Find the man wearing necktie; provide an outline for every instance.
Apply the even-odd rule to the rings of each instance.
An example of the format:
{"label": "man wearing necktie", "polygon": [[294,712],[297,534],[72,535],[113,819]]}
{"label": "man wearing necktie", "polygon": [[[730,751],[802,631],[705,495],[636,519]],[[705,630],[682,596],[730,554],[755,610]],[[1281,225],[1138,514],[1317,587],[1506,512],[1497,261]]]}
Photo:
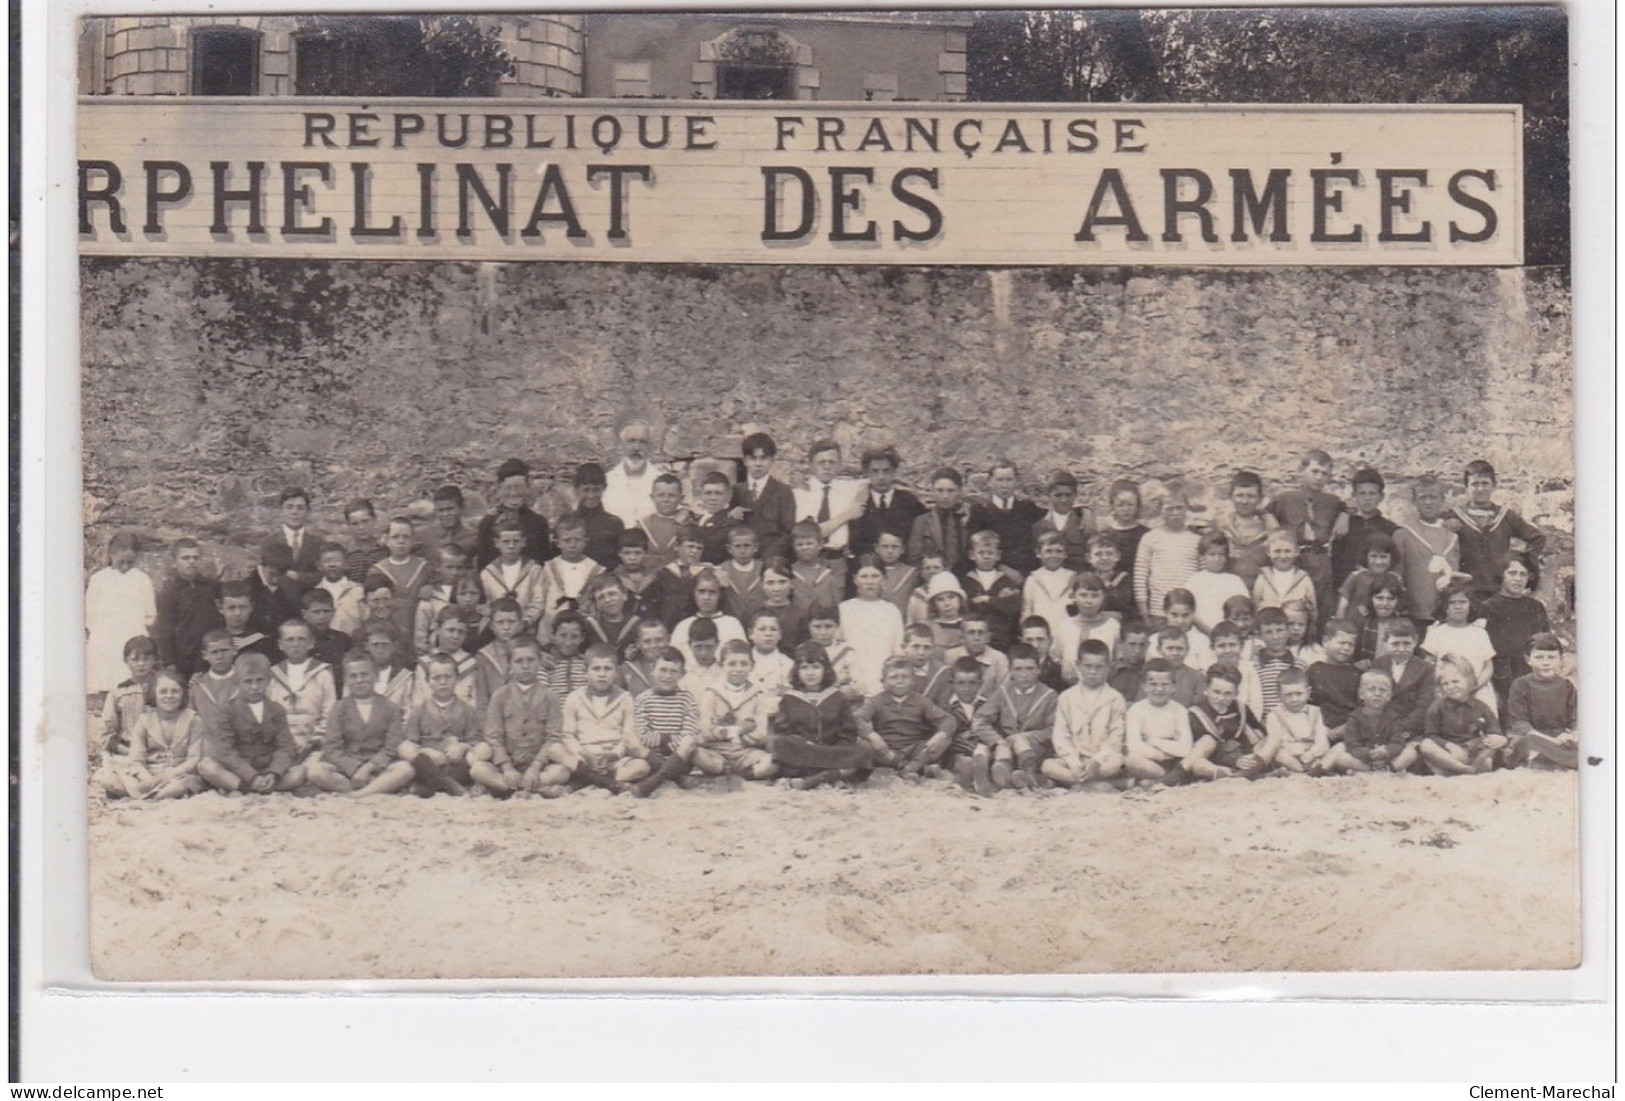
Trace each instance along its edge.
{"label": "man wearing necktie", "polygon": [[868,492],[863,513],[851,526],[851,553],[856,556],[872,553],[881,534],[895,534],[906,546],[915,519],[926,510],[916,495],[895,486],[895,480],[900,464],[900,458],[895,448],[887,446],[867,450],[862,457],[862,468],[868,480]]}
{"label": "man wearing necktie", "polygon": [[798,517],[816,522],[824,539],[823,555],[827,558],[845,558],[850,548],[850,526],[862,516],[867,494],[867,483],[857,480],[837,477],[841,464],[840,446],[831,440],[824,439],[814,442],[808,451],[811,473],[806,489],[795,492]]}
{"label": "man wearing necktie", "polygon": [[292,562],[285,577],[296,585],[300,594],[315,586],[321,579],[319,564],[320,552],[323,540],[319,533],[310,531],[306,526],[310,510],[310,500],[308,492],[302,488],[291,487],[282,491],[279,497],[279,510],[282,516],[280,538],[289,551]]}

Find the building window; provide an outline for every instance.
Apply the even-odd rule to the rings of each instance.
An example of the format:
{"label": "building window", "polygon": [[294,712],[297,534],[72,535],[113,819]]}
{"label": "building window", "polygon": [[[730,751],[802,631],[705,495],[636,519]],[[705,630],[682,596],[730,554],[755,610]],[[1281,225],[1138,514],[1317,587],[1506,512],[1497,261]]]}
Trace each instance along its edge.
{"label": "building window", "polygon": [[613,95],[618,98],[646,98],[652,96],[652,64],[648,61],[615,61],[613,71]]}
{"label": "building window", "polygon": [[718,44],[716,72],[716,98],[723,99],[766,100],[796,98],[796,48],[775,30],[740,29]]}
{"label": "building window", "polygon": [[241,96],[256,95],[259,90],[259,72],[260,34],[256,31],[240,27],[221,26],[196,28],[192,37],[192,93],[196,95]]}

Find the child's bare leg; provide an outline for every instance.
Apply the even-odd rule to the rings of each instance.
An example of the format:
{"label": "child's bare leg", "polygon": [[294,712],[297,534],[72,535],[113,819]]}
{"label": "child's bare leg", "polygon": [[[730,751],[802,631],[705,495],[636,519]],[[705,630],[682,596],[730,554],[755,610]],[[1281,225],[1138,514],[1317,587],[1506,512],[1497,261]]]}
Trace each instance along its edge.
{"label": "child's bare leg", "polygon": [[970,760],[971,787],[974,792],[983,797],[991,797],[997,789],[990,768],[993,751],[991,747],[985,744],[978,744],[973,748]]}
{"label": "child's bare leg", "polygon": [[248,783],[235,773],[211,758],[205,757],[199,762],[198,774],[207,784],[221,791],[232,792],[241,791]]}
{"label": "child's bare leg", "polygon": [[1154,781],[1164,779],[1165,771],[1161,765],[1149,758],[1136,754],[1130,754],[1124,760],[1124,770],[1134,779]]}
{"label": "child's bare leg", "polygon": [[758,781],[771,779],[779,773],[777,767],[770,754],[761,750],[753,750],[743,755],[738,767],[738,773],[746,779]]}
{"label": "child's bare leg", "polygon": [[1217,764],[1208,758],[1193,755],[1182,762],[1182,768],[1195,779],[1207,781],[1230,776],[1234,774],[1234,770]]}
{"label": "child's bare leg", "polygon": [[1416,742],[1408,742],[1399,752],[1395,754],[1389,764],[1390,769],[1395,772],[1406,772],[1417,762],[1420,756]]}
{"label": "child's bare leg", "polygon": [[114,768],[104,764],[96,770],[93,776],[93,780],[101,789],[105,797],[110,799],[129,798],[133,797],[124,781],[124,777]]}
{"label": "child's bare leg", "polygon": [[1076,768],[1059,758],[1051,758],[1042,762],[1040,769],[1043,776],[1060,785],[1070,787],[1086,781],[1086,774],[1090,772],[1093,766],[1093,762],[1084,762],[1081,766]]}
{"label": "child's bare leg", "polygon": [[1284,749],[1275,754],[1274,762],[1277,768],[1287,772],[1296,773],[1303,773],[1306,767],[1304,762],[1292,751]]}
{"label": "child's bare leg", "polygon": [[1012,787],[1012,774],[1014,770],[1012,749],[1008,740],[1000,740],[991,747],[991,761],[990,772],[992,783],[996,789],[1003,790]]}
{"label": "child's bare leg", "polygon": [[335,793],[348,793],[354,788],[349,779],[325,761],[310,763],[306,768],[308,781],[324,791]]}
{"label": "child's bare leg", "polygon": [[203,781],[193,773],[188,775],[175,777],[161,783],[150,793],[149,798],[158,799],[176,799],[191,796],[202,790],[204,786]]}
{"label": "child's bare leg", "polygon": [[1438,775],[1460,775],[1474,772],[1473,767],[1467,759],[1465,751],[1454,745],[1445,745],[1432,738],[1425,738],[1418,744],[1418,751],[1422,759],[1428,763]]}
{"label": "child's bare leg", "polygon": [[632,784],[644,779],[650,774],[650,766],[648,760],[641,758],[634,757],[621,759],[614,768],[614,777],[617,782],[623,784]]}
{"label": "child's bare leg", "polygon": [[1022,733],[1013,736],[1009,741],[1009,747],[1015,762],[1015,771],[1012,775],[1012,782],[1016,787],[1024,789],[1038,786],[1043,756],[1048,748],[1047,743],[1041,743],[1028,734]]}
{"label": "child's bare leg", "polygon": [[[356,796],[367,796],[397,792],[409,786],[417,774],[413,762],[405,760],[398,760],[388,765],[383,771],[360,788],[351,793]],[[426,764],[433,764],[424,757]]]}
{"label": "child's bare leg", "polygon": [[691,760],[692,766],[708,776],[719,776],[727,772],[727,762],[720,753],[705,747],[699,747],[694,750]]}
{"label": "child's bare leg", "polygon": [[469,768],[470,776],[473,781],[495,792],[506,794],[512,791],[500,769],[488,760],[475,759],[471,761]]}
{"label": "child's bare leg", "polygon": [[1520,744],[1520,755],[1526,756],[1529,761],[1543,760],[1567,769],[1578,769],[1578,742],[1571,744],[1566,740],[1532,731],[1522,737]]}

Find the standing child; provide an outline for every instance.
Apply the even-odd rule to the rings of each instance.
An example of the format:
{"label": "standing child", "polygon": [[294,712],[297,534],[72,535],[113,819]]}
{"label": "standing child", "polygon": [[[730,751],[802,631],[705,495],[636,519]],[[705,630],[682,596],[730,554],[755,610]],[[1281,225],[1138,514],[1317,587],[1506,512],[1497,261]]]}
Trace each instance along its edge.
{"label": "standing child", "polygon": [[763,600],[762,581],[763,564],[757,554],[757,536],[753,530],[743,524],[733,527],[727,534],[728,560],[713,570],[723,588],[722,605],[724,612],[744,623]]}
{"label": "standing child", "polygon": [[223,624],[217,608],[219,582],[201,575],[202,551],[197,539],[181,538],[174,543],[171,550],[173,575],[158,594],[152,636],[157,646],[160,664],[179,673],[184,683],[197,669],[202,637],[208,631],[219,627]]}
{"label": "standing child", "polygon": [[186,704],[185,686],[178,674],[166,669],[154,675],[155,708],[141,714],[130,734],[129,755],[105,758],[93,777],[108,798],[169,799],[185,797],[201,791],[205,785],[197,773],[205,738],[201,720]]}
{"label": "standing child", "polygon": [[693,589],[700,571],[710,569],[701,562],[703,542],[697,529],[685,524],[680,530],[675,542],[675,559],[662,567],[647,588],[643,599],[644,609],[640,619],[656,618],[670,631],[696,611],[693,599]]}
{"label": "standing child", "polygon": [[1356,471],[1351,479],[1352,509],[1347,515],[1346,529],[1334,538],[1332,557],[1334,584],[1339,586],[1363,564],[1370,537],[1381,534],[1392,540],[1399,527],[1379,511],[1386,489],[1384,478],[1375,469],[1367,467]]}
{"label": "standing child", "polygon": [[1194,625],[1204,633],[1211,631],[1212,627],[1225,618],[1224,609],[1226,601],[1238,597],[1247,597],[1249,593],[1247,583],[1236,573],[1227,572],[1230,556],[1230,543],[1223,534],[1209,533],[1200,537],[1198,545],[1198,568],[1182,587],[1195,598]]}
{"label": "standing child", "polygon": [[1535,634],[1527,644],[1527,660],[1532,671],[1514,680],[1509,691],[1507,732],[1514,740],[1513,762],[1542,763],[1572,769],[1578,766],[1577,697],[1574,685],[1560,673],[1564,646],[1554,633]]}
{"label": "standing child", "polygon": [[1032,501],[1017,497],[1019,474],[1017,466],[1007,459],[999,459],[990,467],[987,480],[987,497],[972,507],[970,526],[972,532],[991,531],[997,535],[1002,554],[1012,569],[1022,575],[1036,568],[1037,560],[1034,544],[1034,528],[1044,515],[1044,510]]}
{"label": "standing child", "polygon": [[694,614],[680,622],[670,636],[670,645],[684,654],[685,665],[693,658],[687,648],[689,633],[693,623],[701,619],[713,620],[720,644],[736,639],[744,640],[746,636],[743,626],[737,619],[721,611],[722,587],[720,581],[712,569],[706,568],[696,575],[693,587]]}
{"label": "standing child", "polygon": [[976,613],[985,616],[992,633],[992,645],[1000,651],[1007,649],[1014,638],[1021,611],[1023,577],[1016,569],[1002,563],[1002,537],[992,530],[982,529],[972,535],[970,542],[970,567],[961,571],[960,577],[966,596],[966,614]]}
{"label": "standing child", "polygon": [[412,664],[416,660],[410,644],[410,634],[400,630],[401,610],[407,603],[404,597],[396,593],[390,580],[382,573],[372,573],[365,586],[368,617],[356,634],[358,640],[364,643],[369,632],[375,627],[385,627],[395,641],[396,649],[389,659],[391,664],[404,666]]}
{"label": "standing child", "polygon": [[1443,596],[1443,621],[1432,625],[1421,643],[1424,649],[1439,658],[1455,653],[1469,664],[1477,696],[1494,714],[1499,707],[1491,683],[1496,651],[1482,620],[1474,620],[1471,581],[1461,578]]}
{"label": "standing child", "polygon": [[1264,721],[1266,737],[1257,753],[1259,763],[1283,772],[1320,774],[1322,762],[1330,750],[1329,737],[1319,709],[1310,703],[1308,679],[1303,670],[1294,668],[1283,672],[1279,679],[1280,706],[1270,711]]}
{"label": "standing child", "polygon": [[452,607],[459,611],[468,626],[468,635],[464,647],[471,653],[476,653],[491,641],[493,635],[491,629],[491,606],[486,602],[483,590],[478,578],[471,573],[463,575],[454,586]]}
{"label": "standing child", "polygon": [[357,498],[345,504],[346,536],[351,548],[346,555],[346,576],[358,585],[363,584],[372,565],[385,558],[389,552],[383,546],[381,533],[378,528],[376,511],[371,501],[365,498]]}
{"label": "standing child", "polygon": [[1437,775],[1454,775],[1490,771],[1496,766],[1498,753],[1507,745],[1507,739],[1501,732],[1493,710],[1474,694],[1479,690],[1474,663],[1457,654],[1447,653],[1439,658],[1436,675],[1439,696],[1428,710],[1417,752]]}
{"label": "standing child", "polygon": [[941,557],[943,568],[956,572],[966,559],[967,541],[970,530],[970,511],[962,501],[964,480],[962,474],[954,467],[941,467],[931,476],[932,498],[931,507],[913,520],[907,546],[907,558],[920,563],[928,556]]}
{"label": "standing child", "polygon": [[1515,553],[1526,554],[1532,573],[1547,540],[1542,530],[1505,505],[1499,505],[1493,499],[1498,481],[1493,466],[1485,460],[1475,460],[1466,467],[1463,480],[1469,499],[1452,511],[1459,540],[1460,569],[1470,577],[1474,599],[1483,599],[1498,589],[1500,567]]}
{"label": "standing child", "polygon": [[289,553],[285,579],[291,583],[300,597],[320,580],[318,561],[323,537],[307,527],[311,506],[309,493],[303,488],[291,487],[283,490],[279,496],[279,511],[281,515],[281,525],[278,537]]}
{"label": "standing child", "polygon": [[878,560],[871,555],[858,559],[853,577],[856,596],[839,604],[842,638],[854,651],[854,683],[865,696],[873,695],[882,689],[884,664],[901,649],[904,627],[901,614],[895,606],[882,598],[881,589],[883,574]]}
{"label": "standing child", "polygon": [[500,600],[513,601],[521,610],[522,632],[534,635],[546,612],[547,587],[541,565],[523,556],[525,536],[518,522],[509,521],[497,524],[494,536],[495,558],[480,572],[480,582],[486,601],[493,605]]}
{"label": "standing child", "polygon": [[510,675],[512,646],[521,635],[523,620],[519,603],[506,597],[490,602],[492,640],[476,652],[475,688],[476,692],[476,710],[483,718],[496,692],[507,683]]}
{"label": "standing child", "polygon": [[[395,516],[388,522],[384,542],[387,553],[384,558],[369,568],[369,578],[380,575],[388,579],[400,602],[396,619],[397,631],[403,631],[409,638],[414,622],[415,606],[421,590],[431,581],[431,569],[427,561],[413,552],[415,544],[415,527],[408,516]],[[369,582],[363,581],[364,589]]]}
{"label": "standing child", "polygon": [[791,598],[793,590],[792,568],[784,558],[773,558],[764,563],[762,579],[762,602],[758,610],[772,613],[778,621],[781,629],[780,649],[789,654],[806,639],[806,610],[794,604]]}
{"label": "standing child", "polygon": [[1274,517],[1261,511],[1263,499],[1263,484],[1259,474],[1244,469],[1233,476],[1230,489],[1230,516],[1218,527],[1218,533],[1226,537],[1229,545],[1231,571],[1242,580],[1249,594],[1259,574],[1269,563],[1268,536],[1279,527]]}
{"label": "standing child", "polygon": [[[1323,490],[1332,470],[1332,460],[1324,450],[1306,451],[1300,464],[1297,487],[1283,491],[1272,500],[1268,511],[1294,541],[1296,562],[1310,578],[1312,604],[1318,615],[1328,615],[1335,605],[1331,556],[1331,543],[1334,535],[1346,526],[1344,501]],[[1271,544],[1272,566],[1280,567]]]}
{"label": "standing child", "polygon": [[[698,700],[706,687],[724,675],[719,660],[720,647],[714,622],[710,620],[696,620],[690,627],[688,643],[694,661],[687,664],[680,686],[689,692]],[[640,654],[626,669],[627,681],[637,680],[640,692],[652,687],[653,656],[645,660]],[[665,648],[667,636],[662,631],[658,636],[659,647],[653,650],[654,655]],[[646,639],[651,648],[657,637],[652,634]]]}
{"label": "standing child", "polygon": [[[1172,630],[1183,636],[1187,644],[1183,663],[1193,670],[1204,671],[1213,663],[1213,654],[1209,638],[1196,624],[1196,600],[1189,590],[1182,588],[1172,588],[1164,594],[1162,606],[1164,632]],[[1161,647],[1161,634],[1153,640],[1149,653],[1152,658],[1164,656]]]}
{"label": "standing child", "polygon": [[[1132,579],[1136,574],[1139,545],[1150,529],[1139,522],[1144,506],[1138,486],[1130,480],[1120,479],[1112,482],[1108,492],[1110,519],[1100,533],[1112,539],[1118,550],[1118,567]],[[1097,564],[1094,568],[1099,572],[1100,568]]]}
{"label": "standing child", "polygon": [[436,552],[437,568],[434,582],[423,586],[414,612],[413,635],[415,655],[421,657],[432,651],[434,631],[441,611],[454,603],[457,583],[468,574],[467,559],[462,549],[454,544],[440,546]]}
{"label": "standing child", "polygon": [[334,631],[349,635],[359,628],[365,618],[364,592],[361,584],[347,575],[347,554],[342,546],[336,543],[328,543],[322,547],[318,560],[321,577],[313,591],[324,591],[330,596],[334,612],[330,627]]}
{"label": "standing child", "polygon": [[1512,682],[1531,671],[1525,656],[1530,639],[1552,630],[1545,605],[1528,593],[1534,572],[1531,563],[1523,555],[1514,555],[1506,560],[1499,573],[1500,590],[1481,603],[1485,627],[1495,651],[1492,683],[1503,713]]}
{"label": "standing child", "polygon": [[[402,654],[401,641],[390,623],[373,622],[360,634],[366,651],[373,661],[375,674],[374,690],[377,695],[387,699],[403,713],[412,701],[416,683],[415,672],[415,660]],[[346,674],[346,692],[350,684]]]}
{"label": "standing child", "polygon": [[1259,573],[1252,594],[1254,607],[1260,612],[1267,608],[1280,608],[1294,600],[1304,600],[1312,610],[1315,606],[1316,595],[1314,582],[1309,574],[1298,566],[1300,553],[1298,540],[1289,531],[1277,531],[1270,536],[1267,543],[1271,563]]}
{"label": "standing child", "polygon": [[301,607],[301,593],[297,585],[287,577],[292,559],[287,546],[278,539],[272,538],[261,543],[256,550],[256,565],[244,581],[254,607],[250,624],[255,629],[273,638],[281,622],[298,617]]}
{"label": "standing child", "polygon": [[521,556],[534,562],[545,562],[552,553],[547,520],[529,507],[532,490],[529,467],[523,460],[512,458],[505,461],[497,468],[495,494],[498,506],[491,513],[482,518],[477,527],[475,566],[481,569],[498,557],[496,542],[499,527],[515,525],[522,534]]}
{"label": "standing child", "polygon": [[576,507],[563,515],[581,520],[586,532],[586,555],[608,570],[618,566],[617,546],[619,537],[625,526],[621,518],[607,511],[603,506],[606,483],[606,476],[602,466],[594,461],[577,465],[573,479],[576,501]]}
{"label": "standing child", "polygon": [[905,613],[905,622],[911,625],[928,623],[932,616],[930,593],[931,585],[936,577],[946,572],[942,555],[935,553],[921,557],[917,571],[917,585],[910,595]]}
{"label": "standing child", "polygon": [[769,434],[757,432],[747,436],[740,442],[746,477],[732,487],[732,502],[735,518],[749,525],[756,533],[760,550],[765,558],[788,557],[791,553],[791,532],[796,520],[796,503],[793,489],[771,473],[778,453],[776,443]]}
{"label": "standing child", "polygon": [[1155,656],[1166,662],[1174,668],[1174,685],[1172,699],[1181,705],[1189,707],[1202,697],[1206,684],[1205,674],[1186,662],[1190,647],[1188,633],[1173,627],[1165,627],[1154,637]]}
{"label": "standing child", "polygon": [[116,684],[104,699],[101,726],[101,746],[104,754],[121,754],[126,752],[131,734],[141,715],[155,705],[155,675],[158,665],[158,652],[151,639],[143,634],[128,639],[123,650],[123,662],[129,675]]}
{"label": "standing child", "polygon": [[1120,552],[1118,541],[1109,534],[1097,534],[1089,539],[1089,570],[1102,581],[1104,595],[1103,611],[1124,621],[1137,618],[1138,614],[1132,574],[1119,568]]}
{"label": "standing child", "polygon": [[418,661],[415,673],[416,682],[413,694],[414,705],[420,705],[434,695],[436,670],[439,664],[449,662],[452,669],[451,692],[468,704],[472,715],[477,704],[478,658],[465,649],[469,626],[465,611],[454,605],[442,609],[432,636],[433,649]]}
{"label": "standing child", "polygon": [[1280,705],[1280,680],[1286,673],[1301,667],[1290,651],[1287,616],[1278,608],[1266,608],[1258,613],[1259,639],[1253,657],[1253,664],[1259,687],[1259,713],[1264,719]]}
{"label": "standing child", "polygon": [[1050,780],[1069,788],[1116,778],[1124,764],[1127,703],[1119,692],[1107,684],[1111,651],[1099,640],[1087,639],[1080,643],[1074,657],[1078,683],[1057,696],[1051,739],[1053,757],[1041,763],[1041,773]]}
{"label": "standing child", "polygon": [[876,536],[874,553],[882,568],[882,597],[897,607],[900,613],[906,618],[911,597],[919,582],[919,571],[903,561],[905,546],[902,537],[893,532],[885,531]]}
{"label": "standing child", "polygon": [[651,489],[651,498],[654,505],[654,512],[645,515],[638,521],[638,528],[644,532],[648,540],[647,568],[657,573],[678,558],[678,535],[687,522],[687,516],[682,507],[683,492],[681,478],[669,473],[660,473],[655,479]]}
{"label": "standing child", "polygon": [[803,791],[834,781],[864,782],[873,764],[872,748],[858,741],[858,732],[849,696],[837,686],[835,672],[826,650],[815,641],[799,645],[794,655],[796,672],[794,685],[785,693],[771,721],[767,747],[777,770],[791,777],[790,787]]}
{"label": "standing child", "polygon": [[735,775],[757,780],[770,778],[774,773],[773,759],[766,749],[769,720],[777,706],[777,695],[757,682],[753,674],[751,644],[736,641],[723,646],[720,652],[723,678],[709,686],[699,700],[700,717],[698,743],[692,755],[692,765],[708,776]]}
{"label": "standing child", "polygon": [[129,640],[136,636],[146,636],[157,618],[156,598],[150,577],[135,566],[139,551],[135,535],[120,531],[108,543],[108,565],[90,575],[85,594],[86,653],[86,689],[90,694],[107,692],[115,688],[124,678],[122,655]]}
{"label": "standing child", "polygon": [[1394,537],[1400,571],[1406,594],[1409,614],[1421,628],[1433,619],[1439,596],[1460,574],[1460,542],[1457,534],[1445,520],[1445,496],[1443,487],[1437,476],[1427,475],[1417,479],[1411,489],[1417,517],[1397,530]]}
{"label": "standing child", "polygon": [[[807,625],[810,641],[818,643],[824,650],[833,672],[835,688],[852,698],[861,699],[863,694],[853,681],[856,652],[840,636],[840,620],[838,607],[829,603],[818,603],[809,608]],[[905,628],[905,649],[907,645],[909,628]],[[928,657],[933,648],[928,646]]]}
{"label": "standing child", "polygon": [[1288,621],[1288,646],[1297,664],[1306,669],[1311,665],[1325,659],[1325,652],[1312,633],[1315,615],[1312,605],[1306,599],[1293,599],[1283,605],[1281,609]]}
{"label": "standing child", "polygon": [[1024,617],[1020,624],[1020,641],[1034,648],[1040,656],[1039,681],[1058,693],[1063,691],[1070,685],[1063,665],[1056,657],[1054,636],[1047,620],[1039,616]]}
{"label": "standing child", "polygon": [[1177,492],[1169,496],[1162,506],[1162,525],[1146,533],[1139,543],[1134,570],[1135,598],[1140,617],[1149,619],[1162,609],[1164,597],[1170,589],[1183,586],[1197,568],[1200,537],[1186,527],[1187,505],[1185,498]]}
{"label": "standing child", "polygon": [[1033,536],[1035,545],[1040,548],[1040,562],[1042,563],[1042,540],[1044,535],[1051,533],[1061,536],[1064,551],[1062,563],[1065,568],[1075,573],[1088,568],[1088,542],[1095,531],[1095,522],[1092,510],[1085,506],[1077,505],[1078,481],[1070,472],[1059,470],[1052,474],[1047,485],[1048,509],[1045,514],[1034,526]]}
{"label": "standing child", "polygon": [[713,469],[701,477],[698,493],[699,509],[691,523],[699,534],[703,544],[702,561],[711,566],[721,565],[729,559],[728,540],[735,525],[728,512],[728,502],[731,492],[731,484],[728,475]]}
{"label": "standing child", "polygon": [[900,558],[915,519],[927,509],[914,494],[895,485],[901,461],[898,451],[891,445],[866,449],[860,459],[860,467],[868,484],[861,515],[851,523],[848,553],[853,557],[880,552],[880,537],[889,533],[897,539]]}
{"label": "standing child", "polygon": [[[629,595],[623,583],[616,574],[604,574],[597,578],[588,589],[585,602],[590,608],[581,618],[592,641],[606,646],[619,656],[636,647],[636,634],[639,618],[631,611]],[[555,619],[554,634],[558,629],[558,619]]]}
{"label": "standing child", "polygon": [[437,554],[441,550],[454,547],[462,552],[465,563],[471,568],[478,546],[478,534],[464,523],[465,500],[461,489],[454,485],[442,485],[434,491],[431,501],[436,522],[436,530],[432,539],[433,548]]}
{"label": "standing child", "polygon": [[1128,706],[1125,722],[1125,770],[1139,781],[1179,783],[1185,778],[1185,761],[1191,757],[1194,746],[1187,709],[1173,700],[1174,684],[1174,665],[1161,659],[1151,659],[1144,664],[1144,698]]}
{"label": "standing child", "polygon": [[551,642],[542,647],[540,678],[553,694],[555,701],[562,701],[571,691],[585,683],[587,669],[584,653],[591,635],[587,620],[578,613],[565,611],[556,616]]}
{"label": "standing child", "polygon": [[1214,664],[1235,669],[1238,675],[1238,704],[1256,716],[1262,712],[1262,692],[1252,651],[1246,644],[1250,641],[1235,623],[1225,620],[1216,626],[1210,638],[1214,656]]}
{"label": "standing child", "polygon": [[1069,610],[1074,584],[1079,574],[1065,565],[1067,549],[1062,533],[1042,530],[1037,536],[1039,567],[1025,579],[1022,596],[1021,617],[1040,616],[1048,622],[1061,623],[1070,618]]}

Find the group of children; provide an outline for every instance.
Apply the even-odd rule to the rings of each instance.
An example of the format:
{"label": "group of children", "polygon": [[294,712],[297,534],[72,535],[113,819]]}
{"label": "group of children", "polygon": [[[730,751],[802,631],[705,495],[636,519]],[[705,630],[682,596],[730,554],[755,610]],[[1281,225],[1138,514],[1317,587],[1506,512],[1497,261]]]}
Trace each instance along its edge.
{"label": "group of children", "polygon": [[[207,790],[558,796],[585,786],[645,796],[698,774],[808,786],[863,782],[875,768],[956,782],[979,794],[1057,786],[1101,790],[1278,773],[1398,772],[1465,773],[1513,766],[1576,767],[1576,697],[1544,606],[1532,593],[1545,534],[1494,499],[1495,472],[1481,460],[1466,467],[1466,502],[1448,511],[1438,478],[1414,481],[1415,520],[1399,526],[1380,513],[1385,481],[1372,469],[1354,474],[1350,503],[1324,491],[1332,460],[1309,451],[1295,485],[1267,501],[1257,474],[1234,475],[1227,516],[1197,532],[1178,493],[1163,500],[1156,528],[1144,527],[1138,486],[1113,482],[1104,521],[1077,503],[1078,480],[1062,471],[1048,479],[1043,504],[1016,498],[1017,469],[1002,461],[989,470],[987,497],[967,505],[961,472],[945,467],[931,475],[929,504],[895,485],[898,455],[887,447],[863,455],[865,479],[832,511],[829,480],[793,495],[769,473],[778,450],[759,433],[744,440],[746,479],[705,473],[690,505],[675,474],[654,477],[647,507],[623,518],[603,508],[604,468],[583,463],[574,474],[576,506],[552,523],[531,508],[530,470],[516,459],[497,469],[496,509],[471,530],[456,486],[436,491],[432,527],[399,515],[380,527],[370,501],[349,502],[343,543],[309,530],[310,495],[295,488],[281,494],[281,530],[263,543],[247,579],[206,578],[195,539],[173,544],[173,576],[155,598],[130,535],[118,534],[87,592],[88,688],[106,688],[97,782],[109,797],[172,798]],[[127,677],[107,684],[108,640],[120,636]],[[839,468],[823,441],[811,453],[816,477]]]}

